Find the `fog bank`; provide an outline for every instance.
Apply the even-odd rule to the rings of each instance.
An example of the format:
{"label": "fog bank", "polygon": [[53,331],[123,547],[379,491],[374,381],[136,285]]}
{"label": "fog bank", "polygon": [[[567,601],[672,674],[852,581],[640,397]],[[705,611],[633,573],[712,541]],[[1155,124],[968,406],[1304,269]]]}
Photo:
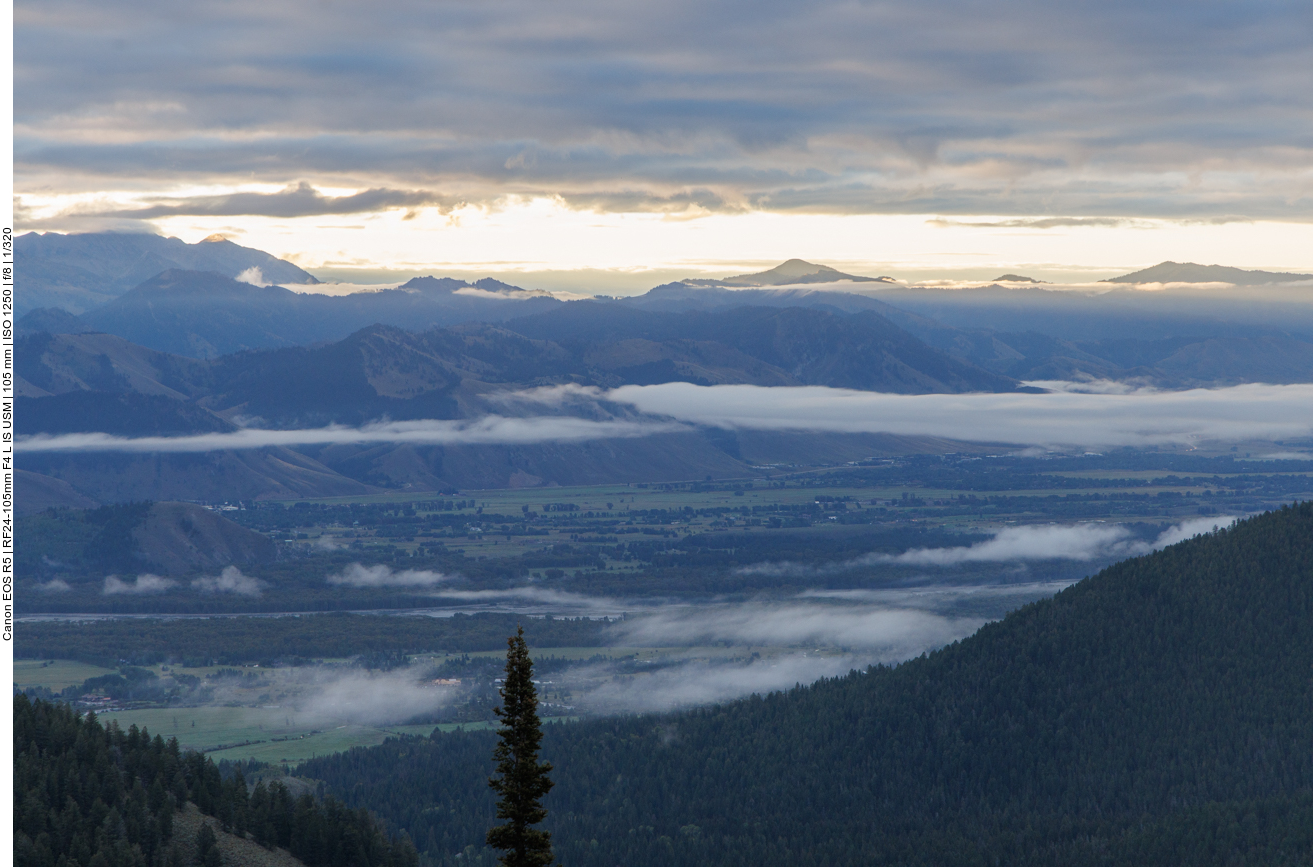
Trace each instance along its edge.
{"label": "fog bank", "polygon": [[910,549],[900,554],[871,553],[847,560],[813,565],[786,561],[755,564],[735,569],[737,575],[822,575],[880,565],[947,567],[971,563],[998,563],[1061,559],[1083,562],[1129,558],[1142,555],[1213,530],[1230,526],[1237,518],[1233,516],[1195,518],[1172,526],[1150,541],[1134,538],[1130,529],[1119,524],[1091,523],[1068,525],[1028,525],[995,530],[993,538],[967,546]]}
{"label": "fog bank", "polygon": [[903,395],[818,387],[700,386],[684,382],[647,386],[627,385],[605,393],[606,399],[632,405],[640,411],[692,423],[728,428],[924,435],[964,440],[1059,448],[1196,444],[1208,440],[1285,439],[1313,435],[1313,385],[1242,385],[1226,388],[1177,391],[1099,389],[1056,391],[1044,394],[949,394]]}

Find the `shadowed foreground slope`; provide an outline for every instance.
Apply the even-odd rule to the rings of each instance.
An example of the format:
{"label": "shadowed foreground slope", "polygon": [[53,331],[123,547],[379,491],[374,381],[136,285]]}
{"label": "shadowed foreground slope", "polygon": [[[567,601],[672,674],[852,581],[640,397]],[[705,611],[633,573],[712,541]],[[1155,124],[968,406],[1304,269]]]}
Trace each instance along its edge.
{"label": "shadowed foreground slope", "polygon": [[[1061,864],[1294,864],[1313,850],[1313,505],[1306,502],[1113,566],[1048,600],[1031,604],[969,638],[921,659],[701,711],[548,728],[543,755],[556,766],[548,823],[563,862],[582,865]],[[311,762],[302,770],[409,831],[422,852],[435,863],[480,863],[474,851],[451,861],[466,845],[478,844],[492,812],[484,784],[492,739],[484,732],[405,740]]]}
{"label": "shadowed foreground slope", "polygon": [[[185,865],[251,867],[418,867],[415,851],[405,838],[390,838],[366,810],[350,810],[331,797],[319,802],[307,793],[295,799],[280,780],[249,790],[239,769],[225,780],[214,762],[197,752],[180,750],[176,739],[165,740],[133,725],[124,733],[114,721],[103,727],[93,713],[77,714],[66,705],[32,700],[19,693],[13,700],[14,740],[14,816],[13,863],[22,867],[179,867]],[[200,858],[198,832],[205,816],[218,820],[220,858]]]}

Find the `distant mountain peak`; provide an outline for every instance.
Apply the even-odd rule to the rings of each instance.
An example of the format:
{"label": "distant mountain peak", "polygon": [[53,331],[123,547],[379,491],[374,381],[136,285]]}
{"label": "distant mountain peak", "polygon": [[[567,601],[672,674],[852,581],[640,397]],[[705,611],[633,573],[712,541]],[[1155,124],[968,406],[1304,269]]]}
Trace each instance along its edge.
{"label": "distant mountain peak", "polygon": [[847,274],[831,267],[808,262],[794,257],[767,271],[732,277],[717,282],[721,285],[732,286],[772,286],[814,283],[849,282],[895,282],[886,277],[874,278]]}
{"label": "distant mountain peak", "polygon": [[476,288],[492,292],[527,292],[522,288],[490,277],[480,279],[471,284]]}
{"label": "distant mountain peak", "polygon": [[101,307],[152,277],[169,270],[207,271],[233,278],[259,270],[258,281],[278,285],[319,283],[318,279],[294,264],[257,249],[241,246],[218,232],[192,244],[173,237],[144,233],[99,232],[63,234],[51,232],[42,234],[28,233],[15,239],[15,247],[25,263],[24,290],[19,299],[19,315],[40,307],[59,307],[76,314]]}
{"label": "distant mountain peak", "polygon": [[446,277],[429,276],[414,277],[400,286],[400,290],[434,293],[450,294],[460,289],[469,287],[470,284],[462,280]]}
{"label": "distant mountain peak", "polygon": [[1045,284],[1049,281],[1043,281],[1025,276],[1013,274],[1006,274],[994,279],[994,282],[1007,282],[1020,283]]}
{"label": "distant mountain peak", "polygon": [[1313,275],[1256,270],[1250,271],[1232,267],[1216,265],[1201,265],[1196,263],[1165,261],[1152,267],[1101,282],[1130,284],[1147,283],[1229,283],[1237,285],[1261,285],[1308,280],[1313,280]]}
{"label": "distant mountain peak", "polygon": [[755,276],[775,275],[783,277],[796,277],[813,275],[823,273],[830,273],[837,274],[841,273],[836,269],[826,266],[808,262],[797,258],[792,258],[766,272],[763,272]]}

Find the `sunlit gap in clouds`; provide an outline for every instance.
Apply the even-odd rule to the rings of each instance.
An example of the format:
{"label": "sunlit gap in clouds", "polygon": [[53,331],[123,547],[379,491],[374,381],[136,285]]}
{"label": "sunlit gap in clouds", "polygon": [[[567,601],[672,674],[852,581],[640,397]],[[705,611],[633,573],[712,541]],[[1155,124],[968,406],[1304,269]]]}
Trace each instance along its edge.
{"label": "sunlit gap in clouds", "polygon": [[[1285,385],[1248,384],[1224,388],[1177,391],[1138,390],[1122,393],[1114,387],[1044,393],[902,395],[822,387],[702,386],[679,382],[648,386],[629,385],[607,391],[592,387],[557,386],[501,395],[500,400],[530,413],[534,405],[566,415],[491,416],[459,421],[425,420],[292,430],[254,429],[173,437],[120,437],[102,433],[77,433],[23,437],[17,444],[23,452],[191,452],[330,444],[401,443],[438,445],[523,444],[637,437],[690,430],[692,425],[763,430],[920,435],[1047,448],[1181,445],[1251,439],[1282,440],[1313,435],[1313,384]],[[629,406],[647,417],[612,419],[604,404]]]}

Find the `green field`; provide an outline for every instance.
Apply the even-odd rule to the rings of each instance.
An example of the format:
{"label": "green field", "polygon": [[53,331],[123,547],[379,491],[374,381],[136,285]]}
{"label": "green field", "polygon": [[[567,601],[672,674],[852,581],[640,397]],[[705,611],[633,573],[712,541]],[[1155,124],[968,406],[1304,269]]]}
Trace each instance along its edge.
{"label": "green field", "polygon": [[100,715],[102,722],[117,721],[121,728],[137,725],[166,738],[176,737],[183,748],[205,752],[215,758],[241,759],[254,758],[265,762],[295,764],[315,756],[339,752],[357,746],[375,746],[389,737],[404,734],[430,734],[434,725],[376,727],[347,724],[331,718],[298,713],[290,709],[253,707],[181,707],[107,712]]}
{"label": "green field", "polygon": [[[427,736],[436,728],[444,731],[489,729],[498,725],[495,720],[467,723],[386,726],[378,727],[344,724],[323,718],[312,718],[276,708],[200,707],[109,712],[99,715],[103,724],[114,720],[124,729],[133,724],[165,737],[177,737],[182,748],[201,750],[215,760],[254,760],[291,767],[311,758],[340,752],[359,746],[376,746],[388,738],[403,735]],[[543,722],[558,722],[576,719],[547,717]],[[252,742],[238,746],[225,746],[246,741]]]}
{"label": "green field", "polygon": [[[268,679],[251,686],[226,686],[223,693],[230,704],[109,710],[97,714],[104,723],[116,722],[124,730],[133,725],[165,738],[176,738],[184,749],[196,749],[218,759],[250,759],[292,767],[308,759],[363,746],[373,746],[399,735],[429,735],[433,730],[482,729],[497,725],[495,721],[413,725],[363,725],[322,712],[295,710],[315,684],[300,677],[304,669],[280,667],[266,670]],[[620,647],[560,647],[541,651],[538,657],[586,663],[596,657],[642,663],[691,659],[738,659],[754,655],[767,657],[786,652],[784,647],[705,646],[656,648]],[[111,671],[66,660],[21,661],[14,666],[18,685],[60,687]],[[464,656],[499,660],[506,652],[500,650],[463,654],[426,654],[414,657],[414,666],[425,667]],[[279,705],[257,703],[257,695],[267,691],[278,696]],[[218,669],[185,669],[186,673],[214,673]],[[164,666],[151,666],[155,672],[168,675]],[[552,687],[543,685],[544,695],[550,698]],[[548,721],[573,719],[547,717]],[[242,670],[255,673],[254,666]]]}
{"label": "green field", "polygon": [[388,738],[403,734],[429,735],[436,726],[400,726],[388,728],[375,728],[351,725],[346,726],[281,742],[263,743],[206,752],[213,760],[246,760],[253,759],[271,764],[280,764],[292,767],[308,759],[344,751],[359,746],[377,746]]}
{"label": "green field", "polygon": [[13,666],[13,676],[15,685],[21,689],[36,686],[43,686],[55,692],[61,691],[69,686],[83,683],[87,679],[115,673],[115,670],[69,660],[15,660]]}
{"label": "green field", "polygon": [[[359,746],[376,746],[388,738],[403,735],[428,736],[436,729],[446,732],[457,730],[473,731],[496,728],[498,724],[496,720],[478,722],[431,725],[393,726],[377,729],[353,726],[280,743],[260,744],[207,752],[208,756],[215,760],[254,760],[275,765],[286,765],[289,769],[308,759],[343,751]],[[542,722],[549,724],[574,721],[579,717],[543,717]]]}

